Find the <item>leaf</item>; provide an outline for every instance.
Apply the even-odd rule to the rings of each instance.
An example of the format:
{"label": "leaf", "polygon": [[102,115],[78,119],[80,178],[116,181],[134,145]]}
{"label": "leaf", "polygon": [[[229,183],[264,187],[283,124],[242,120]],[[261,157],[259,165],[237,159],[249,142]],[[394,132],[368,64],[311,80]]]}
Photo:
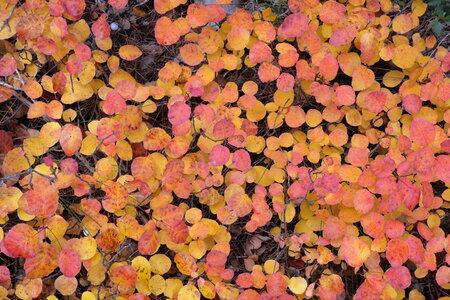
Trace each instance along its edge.
{"label": "leaf", "polygon": [[188,6],[187,12],[187,16],[186,17],[188,21],[192,28],[194,28],[206,25],[209,21],[207,6],[199,3],[193,3]]}
{"label": "leaf", "polygon": [[2,265],[1,267],[0,265],[0,284],[6,283],[7,282],[11,280],[10,276],[10,272],[8,268],[8,267]]}
{"label": "leaf", "polygon": [[410,127],[410,135],[413,142],[419,145],[424,146],[431,144],[434,140],[435,136],[435,129],[432,123],[424,119],[415,117],[412,121]]}
{"label": "leaf", "polygon": [[151,255],[155,253],[159,248],[160,244],[160,239],[157,231],[155,230],[149,230],[145,232],[144,232],[139,239],[138,244],[138,249],[141,254],[146,255]]}
{"label": "leaf", "polygon": [[406,242],[399,239],[392,239],[388,242],[386,250],[386,257],[391,265],[392,267],[396,267],[400,266],[407,261],[409,254],[409,247],[407,243]]}
{"label": "leaf", "polygon": [[109,4],[116,9],[120,10],[121,9],[125,8],[128,3],[128,0],[108,0],[108,4]]}
{"label": "leaf", "polygon": [[260,66],[258,70],[258,75],[260,80],[264,83],[276,80],[279,77],[280,73],[280,68],[272,64],[267,62],[263,62]]}
{"label": "leaf", "polygon": [[152,272],[158,274],[162,275],[167,273],[171,267],[171,259],[165,255],[163,254],[156,254],[152,256],[151,256],[149,260],[151,267]]}
{"label": "leaf", "polygon": [[151,178],[154,172],[153,162],[150,158],[146,157],[136,157],[133,161],[131,165],[131,172],[134,178],[137,180],[145,181]]}
{"label": "leaf", "polygon": [[147,131],[147,132],[144,138],[143,144],[145,149],[152,151],[156,151],[164,149],[170,142],[171,138],[170,137],[164,129],[158,127],[154,127]]}
{"label": "leaf", "polygon": [[142,51],[137,47],[133,45],[124,45],[119,48],[119,56],[123,59],[127,61],[131,61],[135,60],[141,56],[142,55]]}
{"label": "leaf", "polygon": [[339,250],[340,254],[351,267],[357,267],[362,265],[366,261],[370,254],[370,250],[368,245],[358,237],[350,236],[344,236],[341,247]]}
{"label": "leaf", "polygon": [[291,277],[289,280],[288,286],[291,291],[295,294],[303,294],[306,290],[308,284],[307,283],[306,279],[302,277]]}
{"label": "leaf", "polygon": [[[165,46],[175,44],[180,38],[180,34],[176,26],[174,26],[172,22],[168,17],[164,16],[157,20],[155,27],[155,38],[158,43]],[[160,1],[155,1],[155,10],[156,8],[156,3]]]}
{"label": "leaf", "polygon": [[449,267],[444,265],[439,268],[436,273],[436,281],[438,284],[438,285],[442,287],[447,286],[450,280],[450,269]]}
{"label": "leaf", "polygon": [[80,149],[82,140],[82,134],[80,128],[74,125],[70,124],[66,124],[62,129],[61,134],[61,136],[59,140],[61,146],[64,152],[67,156],[73,156]]}
{"label": "leaf", "polygon": [[266,285],[267,292],[273,296],[279,296],[283,294],[285,292],[288,285],[288,281],[286,279],[282,274],[279,273],[269,274]]}
{"label": "leaf", "polygon": [[81,18],[82,15],[86,7],[85,1],[83,0],[63,0],[63,4],[66,11],[74,20]]}
{"label": "leaf", "polygon": [[180,101],[173,103],[169,108],[168,115],[168,119],[170,123],[174,126],[179,125],[189,120],[191,115],[191,107],[184,102]]}
{"label": "leaf", "polygon": [[361,190],[356,191],[353,201],[355,209],[361,214],[365,214],[369,212],[373,208],[375,200],[375,197],[368,190],[364,189],[359,189]]}
{"label": "leaf", "polygon": [[411,114],[414,114],[419,112],[422,107],[422,101],[419,96],[414,94],[409,94],[411,95],[408,95],[402,99],[402,104],[406,111],[407,111]]}
{"label": "leaf", "polygon": [[396,168],[395,161],[388,157],[381,157],[383,158],[378,158],[374,160],[370,163],[370,169],[372,173],[378,177],[383,178],[390,176]]}
{"label": "leaf", "polygon": [[398,290],[403,290],[409,287],[411,283],[411,275],[407,267],[403,266],[399,266],[397,267],[392,267],[387,270],[386,269],[385,276],[387,279],[389,284],[394,288]]}
{"label": "leaf", "polygon": [[11,57],[3,56],[5,57],[0,58],[0,76],[9,76],[15,73],[15,72],[17,68],[17,63],[15,59]]}
{"label": "leaf", "polygon": [[34,257],[39,250],[40,245],[39,244],[37,232],[30,226],[24,223],[20,223],[15,225],[8,231],[1,244],[1,249],[3,253],[10,257],[22,257],[27,258]]}
{"label": "leaf", "polygon": [[51,185],[44,186],[40,185],[33,188],[26,192],[19,201],[19,205],[26,213],[42,218],[48,218],[54,215],[58,207],[59,201],[59,194],[58,190],[55,186]]}
{"label": "leaf", "polygon": [[322,22],[332,24],[339,22],[341,19],[345,18],[346,10],[347,12],[346,6],[342,4],[334,1],[327,1],[321,6],[319,17]]}
{"label": "leaf", "polygon": [[27,277],[32,279],[36,278],[40,278],[48,275],[53,272],[58,265],[57,261],[59,256],[55,247],[47,243],[41,243],[35,255],[25,260],[24,269]]}
{"label": "leaf", "polygon": [[111,91],[107,93],[106,98],[104,104],[102,108],[105,113],[109,115],[117,114],[118,113],[123,111],[127,108],[126,101],[117,91]]}
{"label": "leaf", "polygon": [[26,80],[24,85],[23,88],[27,96],[33,99],[35,99],[41,97],[43,93],[43,91],[42,87],[37,81],[33,80]]}
{"label": "leaf", "polygon": [[66,66],[67,71],[71,74],[80,74],[83,70],[83,66],[81,62],[76,58],[72,58],[67,61]]}
{"label": "leaf", "polygon": [[392,57],[392,62],[397,66],[402,69],[407,69],[413,67],[414,64],[419,54],[419,51],[415,48],[411,46],[404,44],[402,44],[395,47],[394,52],[395,53],[393,59]]}
{"label": "leaf", "polygon": [[228,162],[230,155],[230,150],[226,147],[222,145],[215,145],[212,149],[209,155],[209,161],[211,165],[216,166],[220,166],[225,164]]}
{"label": "leaf", "polygon": [[375,80],[375,76],[372,70],[362,65],[359,66],[354,68],[352,74],[351,73],[352,78],[352,82],[351,84],[354,90],[356,91],[360,91],[366,89],[372,85],[372,84]]}
{"label": "leaf", "polygon": [[196,261],[191,255],[184,253],[180,252],[175,255],[174,260],[175,263],[178,269],[181,273],[195,278],[196,276],[197,266]]}
{"label": "leaf", "polygon": [[106,186],[105,191],[106,193],[105,198],[102,202],[102,205],[105,210],[112,213],[116,212],[118,210],[123,209],[127,205],[128,201],[128,197],[129,195],[125,187],[119,182],[108,181],[104,184],[108,186]]}
{"label": "leaf", "polygon": [[340,47],[352,42],[355,37],[356,37],[358,33],[357,29],[353,26],[341,26],[343,27],[338,27],[334,29],[332,34],[330,38],[329,37],[329,42],[332,46],[339,47]]}
{"label": "leaf", "polygon": [[284,39],[300,37],[306,30],[308,26],[308,18],[304,15],[300,13],[293,13],[295,14],[288,15],[278,29],[278,36]]}
{"label": "leaf", "polygon": [[91,59],[92,55],[91,49],[87,45],[83,43],[79,43],[74,49],[76,58],[80,61],[83,62],[89,61]]}
{"label": "leaf", "polygon": [[199,300],[201,299],[201,295],[199,291],[195,286],[191,285],[185,285],[180,289],[178,293],[178,297],[181,299],[190,300]]}
{"label": "leaf", "polygon": [[126,288],[130,288],[135,286],[137,281],[137,274],[135,270],[131,266],[127,265],[124,265],[113,268],[110,273],[110,277],[111,281],[121,287]]}
{"label": "leaf", "polygon": [[75,251],[71,249],[65,249],[60,252],[60,254],[58,260],[58,265],[62,273],[67,277],[73,277],[77,275],[80,271],[81,269],[81,262],[80,255]]}
{"label": "leaf", "polygon": [[245,48],[249,41],[250,36],[250,32],[243,28],[239,27],[233,27],[228,33],[227,38],[231,49],[237,51],[242,50]]}
{"label": "leaf", "polygon": [[62,275],[57,278],[56,279],[54,284],[56,289],[62,294],[62,295],[67,296],[74,294],[78,286],[78,282],[76,278],[74,277],[67,277],[63,275]]}
{"label": "leaf", "polygon": [[365,105],[368,110],[373,113],[377,114],[384,110],[387,99],[387,94],[383,91],[373,91],[366,95],[365,100]]}
{"label": "leaf", "polygon": [[107,16],[106,14],[102,14],[92,25],[92,31],[96,38],[100,39],[101,40],[108,38],[109,38],[111,29],[109,24],[106,21]]}
{"label": "leaf", "polygon": [[46,55],[53,55],[57,53],[58,49],[58,47],[55,41],[52,39],[45,37],[39,37],[37,40],[37,47],[39,50],[40,51]]}

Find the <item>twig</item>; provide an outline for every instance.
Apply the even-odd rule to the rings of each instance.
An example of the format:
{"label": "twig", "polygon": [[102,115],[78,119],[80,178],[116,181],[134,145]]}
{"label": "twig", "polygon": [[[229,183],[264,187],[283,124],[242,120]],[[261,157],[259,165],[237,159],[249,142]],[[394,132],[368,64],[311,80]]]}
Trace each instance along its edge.
{"label": "twig", "polygon": [[8,28],[9,26],[8,22],[12,15],[16,7],[16,6],[15,4],[6,18],[3,22],[2,26],[0,27],[0,31],[2,31],[5,25],[8,24]]}
{"label": "twig", "polygon": [[221,139],[214,139],[210,137],[203,132],[201,132],[197,131],[196,127],[195,126],[195,119],[193,116],[192,121],[193,129],[195,133],[200,135],[214,142],[219,142],[227,140],[225,139],[227,138]]}
{"label": "twig", "polygon": [[0,81],[0,86],[3,86],[14,90],[23,91],[23,89],[19,87],[16,87],[12,85],[2,81]]}
{"label": "twig", "polygon": [[35,173],[50,180],[51,181],[53,181],[57,179],[56,177],[51,177],[53,176],[46,175],[40,172],[35,170],[36,169],[29,168],[29,169],[16,173],[6,176],[0,178],[0,185],[7,181],[7,180],[24,175],[29,175],[27,174]]}

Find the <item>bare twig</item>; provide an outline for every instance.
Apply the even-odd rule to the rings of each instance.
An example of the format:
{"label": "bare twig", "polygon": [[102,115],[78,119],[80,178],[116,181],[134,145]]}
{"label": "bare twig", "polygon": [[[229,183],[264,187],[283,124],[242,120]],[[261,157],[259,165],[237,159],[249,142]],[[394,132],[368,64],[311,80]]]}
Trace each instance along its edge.
{"label": "bare twig", "polygon": [[200,135],[214,142],[219,142],[227,140],[225,139],[214,139],[210,137],[203,132],[201,132],[197,131],[195,124],[194,118],[193,116],[192,121],[193,129],[195,133]]}
{"label": "bare twig", "polygon": [[16,87],[12,85],[2,81],[0,81],[0,86],[2,86],[15,90],[19,91],[23,91],[23,89],[19,87]]}
{"label": "bare twig", "polygon": [[13,6],[13,7],[6,18],[3,22],[3,23],[0,27],[0,31],[3,30],[4,26],[8,24],[8,28],[9,26],[8,22],[12,15],[16,7],[16,5]]}

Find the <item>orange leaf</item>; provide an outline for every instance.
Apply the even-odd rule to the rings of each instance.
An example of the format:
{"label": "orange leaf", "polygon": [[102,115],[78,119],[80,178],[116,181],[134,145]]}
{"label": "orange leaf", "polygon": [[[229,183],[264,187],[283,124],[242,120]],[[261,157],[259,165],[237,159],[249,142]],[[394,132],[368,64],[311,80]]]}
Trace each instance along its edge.
{"label": "orange leaf", "polygon": [[138,249],[141,254],[146,255],[151,255],[155,253],[159,248],[160,244],[160,240],[157,229],[152,229],[154,230],[149,230],[142,234],[138,242]]}
{"label": "orange leaf", "polygon": [[82,140],[82,134],[80,128],[76,126],[71,124],[67,124],[62,128],[60,140],[59,141],[62,148],[64,152],[67,156],[71,156],[73,155],[80,149]]}
{"label": "orange leaf", "polygon": [[338,22],[344,18],[347,10],[345,5],[342,4],[334,1],[328,1],[324,2],[320,10],[320,14],[319,17],[322,22],[327,23],[333,24]]}
{"label": "orange leaf", "polygon": [[362,265],[366,261],[370,254],[370,249],[368,245],[364,241],[357,237],[351,236],[346,236],[343,240],[339,252],[348,264],[353,267],[357,267]]}
{"label": "orange leaf", "polygon": [[35,99],[41,97],[43,92],[42,86],[36,81],[34,80],[26,80],[24,85],[23,88],[27,96],[33,99]]}
{"label": "orange leaf", "polygon": [[[168,17],[164,16],[157,20],[155,27],[155,38],[158,43],[162,45],[171,45],[177,42],[180,38],[180,34],[176,26],[174,26],[172,22]],[[155,9],[156,7],[156,3],[159,1],[155,1]]]}
{"label": "orange leaf", "polygon": [[58,207],[59,194],[58,190],[55,186],[51,185],[45,186],[39,185],[28,191],[24,194],[19,202],[19,206],[28,214],[43,218],[48,218],[54,215]]}
{"label": "orange leaf", "polygon": [[137,47],[133,45],[123,45],[125,46],[121,46],[119,50],[119,56],[123,59],[127,61],[132,61],[138,58],[142,55],[142,51]]}
{"label": "orange leaf", "polygon": [[114,268],[111,270],[110,277],[111,281],[121,287],[126,288],[130,288],[135,286],[137,281],[137,274],[135,270],[131,266],[127,265],[123,265]]}
{"label": "orange leaf", "polygon": [[53,272],[58,265],[57,261],[58,259],[58,255],[57,251],[55,247],[47,243],[42,243],[34,256],[25,260],[24,268],[27,278],[38,278],[46,276]]}
{"label": "orange leaf", "polygon": [[118,210],[123,209],[127,205],[128,201],[128,197],[129,195],[125,187],[119,182],[108,181],[104,184],[108,186],[106,186],[105,191],[106,193],[105,198],[102,202],[103,207],[106,211],[114,213]]}

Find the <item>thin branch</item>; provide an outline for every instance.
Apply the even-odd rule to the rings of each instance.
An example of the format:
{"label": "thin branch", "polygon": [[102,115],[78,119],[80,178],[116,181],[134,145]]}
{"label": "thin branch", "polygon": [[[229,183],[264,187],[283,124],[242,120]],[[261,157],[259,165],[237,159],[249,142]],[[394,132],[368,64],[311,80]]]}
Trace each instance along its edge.
{"label": "thin branch", "polygon": [[2,26],[0,27],[0,31],[2,31],[4,27],[4,26],[8,24],[8,28],[9,26],[8,22],[12,15],[16,7],[16,6],[15,4],[6,18],[3,22]]}
{"label": "thin branch", "polygon": [[193,116],[192,121],[193,129],[195,133],[200,135],[214,142],[219,142],[227,140],[225,139],[227,138],[221,139],[214,139],[210,137],[203,132],[201,132],[197,131],[195,124],[194,118]]}
{"label": "thin branch", "polygon": [[3,87],[9,88],[14,90],[23,91],[23,89],[19,87],[16,87],[12,85],[2,81],[0,81],[0,86],[5,86]]}

